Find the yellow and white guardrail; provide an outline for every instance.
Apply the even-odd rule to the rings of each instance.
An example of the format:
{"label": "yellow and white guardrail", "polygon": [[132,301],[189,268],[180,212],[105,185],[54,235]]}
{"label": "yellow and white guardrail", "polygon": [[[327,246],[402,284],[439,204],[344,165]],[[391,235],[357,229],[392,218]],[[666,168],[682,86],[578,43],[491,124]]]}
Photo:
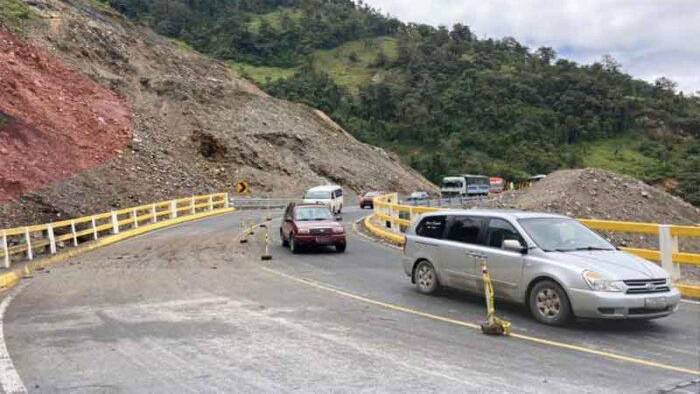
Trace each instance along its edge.
{"label": "yellow and white guardrail", "polygon": [[[680,282],[680,264],[700,266],[700,254],[680,252],[678,246],[678,241],[680,237],[700,238],[700,226],[680,225],[615,221],[591,219],[577,219],[582,223],[592,229],[613,232],[640,233],[657,235],[659,239],[659,250],[624,247],[623,250],[649,260],[660,262],[661,266],[668,272],[683,295],[687,297],[700,298],[700,286],[687,284]],[[402,233],[420,214],[447,209],[435,207],[403,205],[398,203],[398,193],[390,193],[375,198],[373,204],[374,210],[373,214],[365,219],[365,226],[375,235],[399,245],[403,244],[405,239]],[[377,225],[372,223],[372,219],[389,225]]]}
{"label": "yellow and white guardrail", "polygon": [[[66,253],[64,249],[75,248],[82,244],[90,241],[94,242],[106,238],[125,238],[170,225],[200,218],[233,211],[229,206],[228,193],[211,194],[195,196],[134,207],[78,218],[45,224],[6,229],[0,229],[0,267],[10,270],[13,264],[34,260],[39,257]],[[0,279],[0,287],[6,287],[7,283]]]}

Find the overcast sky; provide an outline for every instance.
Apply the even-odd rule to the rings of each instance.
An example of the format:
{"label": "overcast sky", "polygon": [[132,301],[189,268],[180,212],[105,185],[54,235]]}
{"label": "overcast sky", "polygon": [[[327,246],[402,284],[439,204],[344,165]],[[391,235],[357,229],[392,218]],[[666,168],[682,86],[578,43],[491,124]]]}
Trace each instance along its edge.
{"label": "overcast sky", "polygon": [[680,89],[687,93],[700,92],[700,0],[453,0],[365,0],[366,3],[405,22],[416,22],[450,27],[458,22],[469,26],[479,38],[500,38],[511,36],[532,49],[542,46],[554,47],[560,56],[581,63],[591,63],[598,60],[605,54],[610,54],[622,64],[624,70],[635,77],[653,82],[657,77],[666,76],[678,83]]}

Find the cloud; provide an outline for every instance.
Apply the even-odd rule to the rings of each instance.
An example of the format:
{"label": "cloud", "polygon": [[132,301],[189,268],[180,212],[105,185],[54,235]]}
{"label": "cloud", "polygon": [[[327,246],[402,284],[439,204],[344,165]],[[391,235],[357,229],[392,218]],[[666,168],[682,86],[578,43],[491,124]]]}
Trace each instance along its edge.
{"label": "cloud", "polygon": [[504,0],[365,0],[364,2],[405,22],[412,22],[451,26],[455,23],[467,24],[480,38],[501,38],[510,35],[528,47],[552,46],[563,56],[581,63],[588,63],[598,60],[605,54],[610,54],[622,63],[623,69],[636,77],[651,81],[661,76],[667,76],[678,83],[680,89],[688,93],[700,91],[700,46],[697,42],[700,35],[700,2],[693,0]]}

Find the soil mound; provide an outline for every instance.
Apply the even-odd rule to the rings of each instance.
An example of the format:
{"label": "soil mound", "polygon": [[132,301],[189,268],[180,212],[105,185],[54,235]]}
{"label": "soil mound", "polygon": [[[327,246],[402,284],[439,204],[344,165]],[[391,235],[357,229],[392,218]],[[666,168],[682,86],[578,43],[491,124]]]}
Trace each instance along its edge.
{"label": "soil mound", "polygon": [[[630,221],[669,224],[700,224],[700,209],[660,189],[651,186],[631,177],[600,169],[588,168],[584,169],[556,171],[540,181],[527,188],[501,194],[486,201],[483,205],[498,208],[511,208],[558,213],[579,218]],[[621,246],[650,247],[654,248],[658,247],[657,237],[632,234],[608,234],[612,241]],[[685,251],[700,251],[697,241],[684,240],[681,244],[681,249]]]}
{"label": "soil mound", "polygon": [[67,68],[58,60],[37,48],[22,42],[10,34],[0,31],[0,170],[0,201],[16,198],[21,194],[38,189],[54,182],[66,179],[80,172],[103,163],[116,155],[116,150],[121,149],[128,144],[132,134],[131,111],[127,102],[108,89],[100,86],[88,78]]}

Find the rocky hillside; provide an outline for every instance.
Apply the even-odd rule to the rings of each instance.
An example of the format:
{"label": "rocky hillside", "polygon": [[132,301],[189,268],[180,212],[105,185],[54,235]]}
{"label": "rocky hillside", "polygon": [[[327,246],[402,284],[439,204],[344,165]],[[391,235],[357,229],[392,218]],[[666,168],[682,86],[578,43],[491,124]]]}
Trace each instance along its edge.
{"label": "rocky hillside", "polygon": [[[33,22],[23,27],[23,39],[53,56],[67,68],[85,75],[101,86],[111,89],[133,108],[133,135],[125,148],[116,151],[116,157],[102,164],[76,174],[69,179],[23,195],[15,201],[0,205],[0,227],[39,222],[198,193],[228,190],[236,180],[249,180],[256,195],[296,196],[307,186],[334,181],[356,191],[371,188],[404,191],[416,189],[434,190],[435,186],[382,150],[359,142],[319,111],[305,106],[271,98],[223,63],[212,60],[143,27],[134,25],[109,9],[89,0],[81,1],[34,0],[28,3]],[[30,106],[22,121],[45,114],[46,108],[39,103]],[[59,102],[60,111],[71,112],[84,105],[74,100]],[[83,138],[84,142],[95,141],[100,131],[92,127]],[[25,152],[29,161],[43,154],[39,149]],[[6,102],[0,100],[0,111],[9,113]],[[9,169],[3,165],[0,176],[7,178]],[[8,138],[23,139],[21,133]],[[0,70],[8,66],[0,63]]]}

